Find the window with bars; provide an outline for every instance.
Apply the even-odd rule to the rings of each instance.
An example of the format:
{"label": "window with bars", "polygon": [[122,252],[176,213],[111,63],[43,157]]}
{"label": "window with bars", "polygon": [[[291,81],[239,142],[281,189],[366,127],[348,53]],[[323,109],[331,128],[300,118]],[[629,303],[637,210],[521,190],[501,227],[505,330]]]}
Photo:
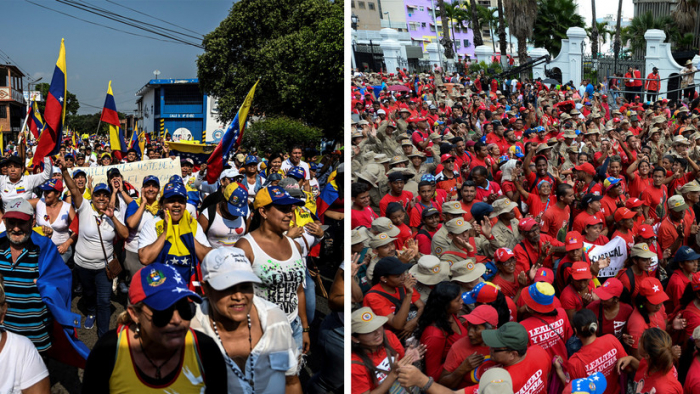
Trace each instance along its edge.
{"label": "window with bars", "polygon": [[375,10],[375,4],[373,2],[369,2],[368,5],[368,9],[371,10]]}
{"label": "window with bars", "polygon": [[361,1],[359,2],[358,3],[359,9],[366,9],[366,5],[365,2]]}

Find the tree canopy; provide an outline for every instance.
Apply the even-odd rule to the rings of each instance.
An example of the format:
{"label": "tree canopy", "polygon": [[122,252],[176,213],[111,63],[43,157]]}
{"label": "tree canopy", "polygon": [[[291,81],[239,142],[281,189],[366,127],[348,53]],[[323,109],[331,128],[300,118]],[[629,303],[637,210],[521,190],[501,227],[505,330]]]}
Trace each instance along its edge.
{"label": "tree canopy", "polygon": [[232,120],[255,81],[260,78],[253,105],[268,116],[277,114],[300,119],[313,126],[321,128],[327,136],[336,138],[342,135],[343,120],[343,32],[344,1],[314,0],[241,0],[233,5],[229,14],[215,30],[205,36],[203,43],[206,51],[197,59],[198,75],[201,89],[209,94],[217,97],[222,121]]}
{"label": "tree canopy", "polygon": [[[76,115],[80,107],[79,101],[75,95],[68,90],[66,96],[66,116],[72,115]],[[40,83],[35,86],[37,91],[40,91],[44,101],[37,102],[41,114],[45,114],[44,113],[46,102],[46,97],[47,97],[50,85],[49,83]]]}
{"label": "tree canopy", "polygon": [[556,57],[561,49],[561,39],[567,39],[566,31],[571,27],[578,27],[585,28],[585,23],[584,18],[578,13],[576,3],[572,0],[538,0],[537,14],[534,25],[533,38],[534,47],[541,47],[547,49],[552,57]]}

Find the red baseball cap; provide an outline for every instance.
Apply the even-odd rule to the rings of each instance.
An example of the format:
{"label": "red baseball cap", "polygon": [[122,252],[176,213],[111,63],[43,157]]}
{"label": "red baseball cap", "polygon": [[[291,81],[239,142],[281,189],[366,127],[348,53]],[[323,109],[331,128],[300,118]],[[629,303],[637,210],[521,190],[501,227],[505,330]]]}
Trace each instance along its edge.
{"label": "red baseball cap", "polygon": [[441,162],[443,162],[450,159],[454,159],[454,158],[451,154],[447,153],[446,153],[441,156]]}
{"label": "red baseball cap", "polygon": [[511,249],[505,248],[498,248],[495,253],[496,261],[499,262],[505,262],[511,258],[515,257],[515,256]]}
{"label": "red baseball cap", "polygon": [[595,175],[595,169],[592,164],[586,162],[580,165],[575,166],[574,169],[578,171],[583,171],[590,175]]}
{"label": "red baseball cap", "polygon": [[550,284],[553,284],[554,279],[554,275],[552,270],[548,268],[543,267],[538,270],[534,278],[534,282],[546,282]]}
{"label": "red baseball cap", "polygon": [[418,117],[413,119],[415,120],[413,121],[418,122],[423,122],[427,121],[427,118],[423,117]]}
{"label": "red baseball cap", "polygon": [[626,203],[626,207],[630,209],[639,207],[643,205],[643,201],[637,198],[629,198]]}
{"label": "red baseball cap", "polygon": [[634,218],[636,216],[636,212],[634,212],[625,207],[622,207],[617,209],[614,215],[614,220],[617,222],[621,221],[621,220]]}
{"label": "red baseball cap", "polygon": [[700,289],[700,272],[695,272],[697,273],[694,273],[691,279],[691,284],[694,292],[695,291],[699,291]]}
{"label": "red baseball cap", "polygon": [[583,246],[583,236],[579,232],[575,231],[570,231],[572,232],[567,233],[565,239],[565,247],[567,252],[570,251],[582,248]]}
{"label": "red baseball cap", "polygon": [[614,124],[615,123],[619,123],[620,121],[620,119],[616,117],[616,118],[613,119]]}
{"label": "red baseball cap", "polygon": [[538,225],[537,221],[530,217],[525,217],[519,221],[518,227],[520,231],[531,231],[534,226]]}
{"label": "red baseball cap", "polygon": [[519,110],[521,112],[526,110],[526,108],[524,107],[520,107]]}
{"label": "red baseball cap", "polygon": [[593,291],[601,300],[605,301],[610,299],[614,297],[620,297],[623,291],[623,285],[619,279],[615,278],[609,278],[603,285],[594,289]]}
{"label": "red baseball cap", "polygon": [[644,224],[640,226],[638,231],[638,235],[645,239],[650,239],[648,238],[656,237],[656,235],[654,231],[652,226],[647,224]]}
{"label": "red baseball cap", "polygon": [[659,280],[655,278],[651,277],[647,277],[642,280],[640,288],[640,294],[645,297],[651,304],[658,305],[670,299],[665,292]]}
{"label": "red baseball cap", "polygon": [[466,321],[473,325],[480,325],[486,323],[488,323],[495,328],[497,327],[498,323],[498,312],[493,306],[489,305],[479,305],[469,314],[462,316]]}
{"label": "red baseball cap", "polygon": [[571,268],[571,276],[573,280],[577,280],[590,279],[592,278],[592,274],[591,274],[589,265],[587,263],[578,261],[574,263]]}
{"label": "red baseball cap", "polygon": [[585,225],[586,226],[590,226],[604,223],[602,217],[603,216],[596,215],[592,215],[586,220]]}

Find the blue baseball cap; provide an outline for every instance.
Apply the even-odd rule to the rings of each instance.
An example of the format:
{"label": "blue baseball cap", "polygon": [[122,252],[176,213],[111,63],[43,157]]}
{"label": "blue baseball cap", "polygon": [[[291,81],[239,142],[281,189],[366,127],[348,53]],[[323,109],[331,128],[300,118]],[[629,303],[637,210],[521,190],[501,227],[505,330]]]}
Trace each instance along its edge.
{"label": "blue baseball cap", "polygon": [[159,189],[160,187],[160,183],[159,178],[153,175],[148,175],[143,179],[142,186],[144,186],[149,182],[154,182]]}
{"label": "blue baseball cap", "polygon": [[258,158],[252,155],[247,155],[244,162],[244,166],[246,166],[250,164],[257,164],[258,162]]}
{"label": "blue baseball cap", "polygon": [[305,169],[300,166],[296,166],[292,168],[287,172],[287,176],[290,177],[294,178],[298,180],[305,179],[306,173]]}
{"label": "blue baseball cap", "polygon": [[129,290],[129,301],[132,305],[142,302],[152,309],[159,311],[165,310],[183,298],[189,298],[194,301],[201,303],[202,301],[201,297],[197,294],[188,289],[186,282],[173,266],[160,263],[152,263],[136,272],[132,278],[131,284]]}
{"label": "blue baseball cap", "polygon": [[186,198],[188,197],[186,189],[182,183],[174,182],[171,181],[166,184],[163,191],[163,198],[170,198],[178,196]]}
{"label": "blue baseball cap", "polygon": [[483,202],[477,202],[472,205],[470,212],[474,218],[479,221],[484,219],[483,218],[488,216],[489,214],[493,212],[493,208],[490,204]]}
{"label": "blue baseball cap", "polygon": [[73,173],[72,176],[74,178],[80,175],[87,177],[86,172],[84,170],[80,169],[76,169]]}
{"label": "blue baseball cap", "polygon": [[94,195],[99,192],[103,191],[107,193],[111,194],[111,191],[109,187],[106,183],[99,183],[93,188],[92,195]]}
{"label": "blue baseball cap", "polygon": [[604,393],[607,387],[607,381],[603,373],[599,372],[595,372],[586,378],[574,379],[571,384],[571,392],[573,393],[600,394]]}
{"label": "blue baseball cap", "polygon": [[436,179],[434,175],[430,174],[424,174],[421,178],[421,182],[425,181],[433,183],[437,182],[436,181]]}
{"label": "blue baseball cap", "polygon": [[40,186],[39,188],[44,191],[56,191],[60,193],[63,191],[63,184],[62,180],[57,178],[52,178],[54,179],[50,179]]}
{"label": "blue baseball cap", "polygon": [[169,179],[168,183],[179,183],[184,185],[184,182],[183,178],[179,175],[172,175]]}
{"label": "blue baseball cap", "polygon": [[498,294],[498,288],[493,284],[489,282],[481,282],[474,287],[471,291],[464,292],[462,295],[462,299],[465,304],[473,304],[477,302],[485,303],[494,302]]}
{"label": "blue baseball cap", "polygon": [[690,246],[682,245],[677,251],[674,257],[674,262],[678,263],[687,261],[700,259],[700,254],[696,253]]}
{"label": "blue baseball cap", "polygon": [[291,197],[288,192],[281,187],[277,186],[268,186],[259,190],[255,197],[254,204],[254,210],[271,204],[280,205],[305,205],[304,201]]}
{"label": "blue baseball cap", "polygon": [[230,214],[236,216],[247,217],[249,212],[248,201],[248,192],[236,182],[232,182],[223,190],[223,195],[228,203],[228,210]]}
{"label": "blue baseball cap", "polygon": [[320,166],[318,164],[314,163],[309,163],[309,167],[310,171],[316,171],[318,170]]}

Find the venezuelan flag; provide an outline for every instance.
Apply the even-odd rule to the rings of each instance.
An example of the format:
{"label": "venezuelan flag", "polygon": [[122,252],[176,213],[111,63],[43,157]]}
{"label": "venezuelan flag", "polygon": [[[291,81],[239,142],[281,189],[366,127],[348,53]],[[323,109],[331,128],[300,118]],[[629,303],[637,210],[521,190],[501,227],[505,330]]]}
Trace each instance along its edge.
{"label": "venezuelan flag", "polygon": [[29,118],[28,123],[28,127],[35,139],[39,139],[39,137],[45,126],[40,112],[38,106],[37,102],[33,100],[31,106]]}
{"label": "venezuelan flag", "polygon": [[[168,217],[167,225],[168,229],[164,246],[155,262],[171,265],[178,271],[183,278],[191,278],[195,271],[197,264],[194,240],[197,228],[197,224],[196,220],[192,218],[187,210],[183,210],[183,215],[178,224],[174,225],[172,222],[172,218]],[[164,225],[165,219],[156,222],[156,230],[159,237],[164,230]]]}
{"label": "venezuelan flag", "polygon": [[46,99],[46,105],[44,113],[44,118],[46,127],[40,135],[36,150],[34,155],[32,164],[36,169],[43,161],[44,157],[58,154],[59,152],[62,139],[63,126],[65,119],[65,103],[67,88],[67,82],[66,63],[64,39],[62,39],[58,58],[52,79]]}
{"label": "venezuelan flag", "polygon": [[249,92],[234,119],[224,134],[222,139],[210,157],[207,162],[207,182],[211,184],[215,183],[223,170],[224,162],[231,152],[241,143],[249,110],[253,100],[255,90],[259,82],[259,79]]}
{"label": "venezuelan flag", "polygon": [[136,150],[137,156],[142,159],[144,150],[145,150],[141,141],[143,137],[143,133],[139,133],[137,128],[135,125],[129,144],[129,149],[133,149]]}
{"label": "venezuelan flag", "polygon": [[325,223],[325,218],[324,214],[330,207],[339,197],[338,187],[336,181],[337,171],[333,171],[329,177],[328,182],[322,191],[317,200],[317,208],[316,213],[321,223]]}
{"label": "venezuelan flag", "polygon": [[207,161],[212,154],[216,146],[212,144],[203,144],[191,142],[182,142],[184,141],[176,142],[170,141],[166,142],[172,155],[177,156],[183,159],[189,158],[193,160],[196,165],[207,162]]}
{"label": "venezuelan flag", "polygon": [[108,124],[109,126],[110,146],[113,152],[126,152],[127,148],[127,145],[125,141],[124,132],[120,127],[120,123],[111,85],[111,81],[109,81],[108,91],[100,120]]}

